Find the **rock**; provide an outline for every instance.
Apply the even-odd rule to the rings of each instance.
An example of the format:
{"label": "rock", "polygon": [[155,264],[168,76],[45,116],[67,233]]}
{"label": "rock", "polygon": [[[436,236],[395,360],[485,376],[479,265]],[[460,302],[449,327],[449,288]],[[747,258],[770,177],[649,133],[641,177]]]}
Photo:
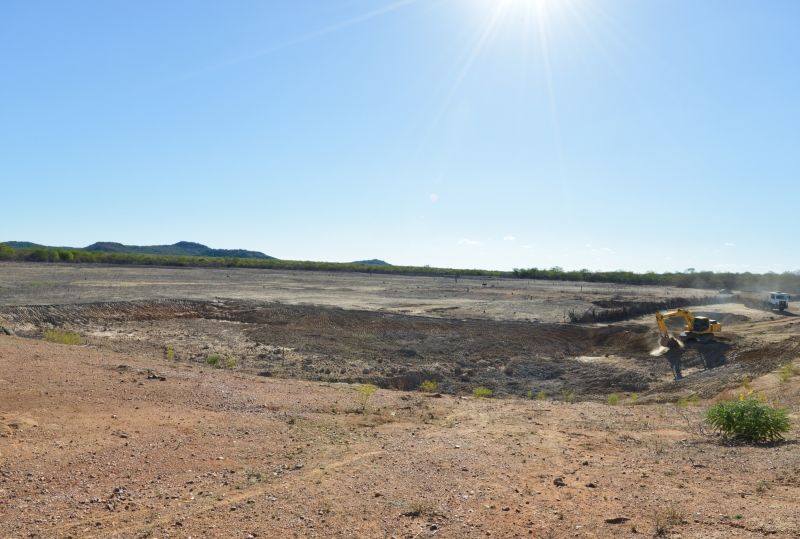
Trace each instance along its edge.
{"label": "rock", "polygon": [[585,485],[588,488],[597,488],[597,486],[598,486],[596,482],[590,482]]}
{"label": "rock", "polygon": [[605,518],[605,522],[609,524],[623,524],[629,521],[630,519],[631,518],[623,517],[615,517],[606,519]]}
{"label": "rock", "polygon": [[566,486],[566,484],[562,477],[557,477],[559,478],[554,479],[553,484],[558,487],[562,487]]}

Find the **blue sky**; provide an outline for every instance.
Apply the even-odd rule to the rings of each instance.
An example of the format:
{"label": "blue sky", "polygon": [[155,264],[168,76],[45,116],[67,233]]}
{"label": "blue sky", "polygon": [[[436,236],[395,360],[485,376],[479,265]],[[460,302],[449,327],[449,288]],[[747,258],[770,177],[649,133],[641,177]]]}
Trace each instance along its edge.
{"label": "blue sky", "polygon": [[800,268],[795,225],[800,165],[800,2],[717,0],[372,0],[0,2],[0,183],[4,205],[0,217],[0,239],[82,246],[99,240],[152,245],[191,239],[217,247],[258,249],[279,258],[343,261],[375,257],[402,264],[502,269],[559,266],[575,269],[786,271]]}

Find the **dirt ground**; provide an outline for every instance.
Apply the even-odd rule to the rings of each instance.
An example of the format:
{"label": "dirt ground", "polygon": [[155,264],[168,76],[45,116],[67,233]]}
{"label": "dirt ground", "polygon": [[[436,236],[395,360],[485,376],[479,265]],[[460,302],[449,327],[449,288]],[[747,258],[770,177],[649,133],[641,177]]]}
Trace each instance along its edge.
{"label": "dirt ground", "polygon": [[[99,350],[0,336],[0,537],[82,537],[215,537],[643,537],[797,537],[800,526],[800,464],[796,426],[787,443],[770,447],[726,446],[700,428],[703,406],[600,404],[442,396],[436,399],[420,393],[380,390],[364,404],[353,386],[273,379]],[[773,397],[800,403],[800,384],[769,375],[754,381],[755,388]]]}
{"label": "dirt ground", "polygon": [[552,322],[565,322],[569,310],[582,312],[596,305],[591,302],[652,300],[671,297],[704,296],[709,291],[663,287],[641,287],[609,284],[565,283],[511,279],[463,277],[422,277],[349,273],[235,269],[177,268],[0,262],[0,305],[63,304],[162,299],[201,300],[234,299],[300,305],[304,304],[450,318],[471,318]]}
{"label": "dirt ground", "polygon": [[[685,380],[675,383],[668,362],[659,353],[652,315],[606,325],[563,323],[564,310],[624,302],[707,295],[707,291],[494,280],[440,278],[263,271],[0,264],[0,325],[12,336],[0,334],[0,537],[398,537],[711,537],[800,536],[800,376],[781,381],[776,370],[792,361],[800,369],[800,317],[725,302],[691,308],[723,322],[723,335],[714,343],[688,346],[681,352]],[[788,409],[795,424],[785,443],[759,447],[726,445],[703,425],[702,416],[709,403],[750,390]],[[71,346],[43,342],[44,331],[55,328],[79,332],[84,344]],[[365,381],[382,387],[368,398],[357,390]],[[491,388],[495,399],[473,398],[475,387]],[[438,382],[438,393],[418,391],[426,379]]]}

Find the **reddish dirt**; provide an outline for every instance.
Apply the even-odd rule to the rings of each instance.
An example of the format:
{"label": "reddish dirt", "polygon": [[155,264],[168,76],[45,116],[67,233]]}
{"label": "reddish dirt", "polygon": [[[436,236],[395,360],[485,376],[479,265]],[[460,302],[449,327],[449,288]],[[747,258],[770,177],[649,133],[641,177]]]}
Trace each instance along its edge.
{"label": "reddish dirt", "polygon": [[795,426],[784,444],[762,447],[725,445],[701,427],[703,406],[680,408],[672,404],[620,405],[464,398],[379,390],[363,408],[354,385],[272,379],[84,346],[67,346],[0,335],[0,537],[97,538],[448,537],[666,537],[797,537],[800,532],[800,451],[798,447],[799,378],[781,383],[773,373],[753,381],[754,389],[791,407]]}

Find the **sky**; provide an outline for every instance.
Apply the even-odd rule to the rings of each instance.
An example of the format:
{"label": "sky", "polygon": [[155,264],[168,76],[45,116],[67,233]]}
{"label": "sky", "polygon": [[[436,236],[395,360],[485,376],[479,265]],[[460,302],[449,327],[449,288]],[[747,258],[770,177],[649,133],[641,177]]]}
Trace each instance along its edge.
{"label": "sky", "polygon": [[691,268],[719,271],[792,271],[800,268],[795,220],[800,187],[800,3],[793,0],[316,0],[39,1],[7,0],[0,5],[0,239],[76,247],[103,240],[142,245],[197,241],[217,248],[252,248],[282,259],[340,261],[378,258],[397,264],[496,269],[560,266],[567,269],[669,271]]}

